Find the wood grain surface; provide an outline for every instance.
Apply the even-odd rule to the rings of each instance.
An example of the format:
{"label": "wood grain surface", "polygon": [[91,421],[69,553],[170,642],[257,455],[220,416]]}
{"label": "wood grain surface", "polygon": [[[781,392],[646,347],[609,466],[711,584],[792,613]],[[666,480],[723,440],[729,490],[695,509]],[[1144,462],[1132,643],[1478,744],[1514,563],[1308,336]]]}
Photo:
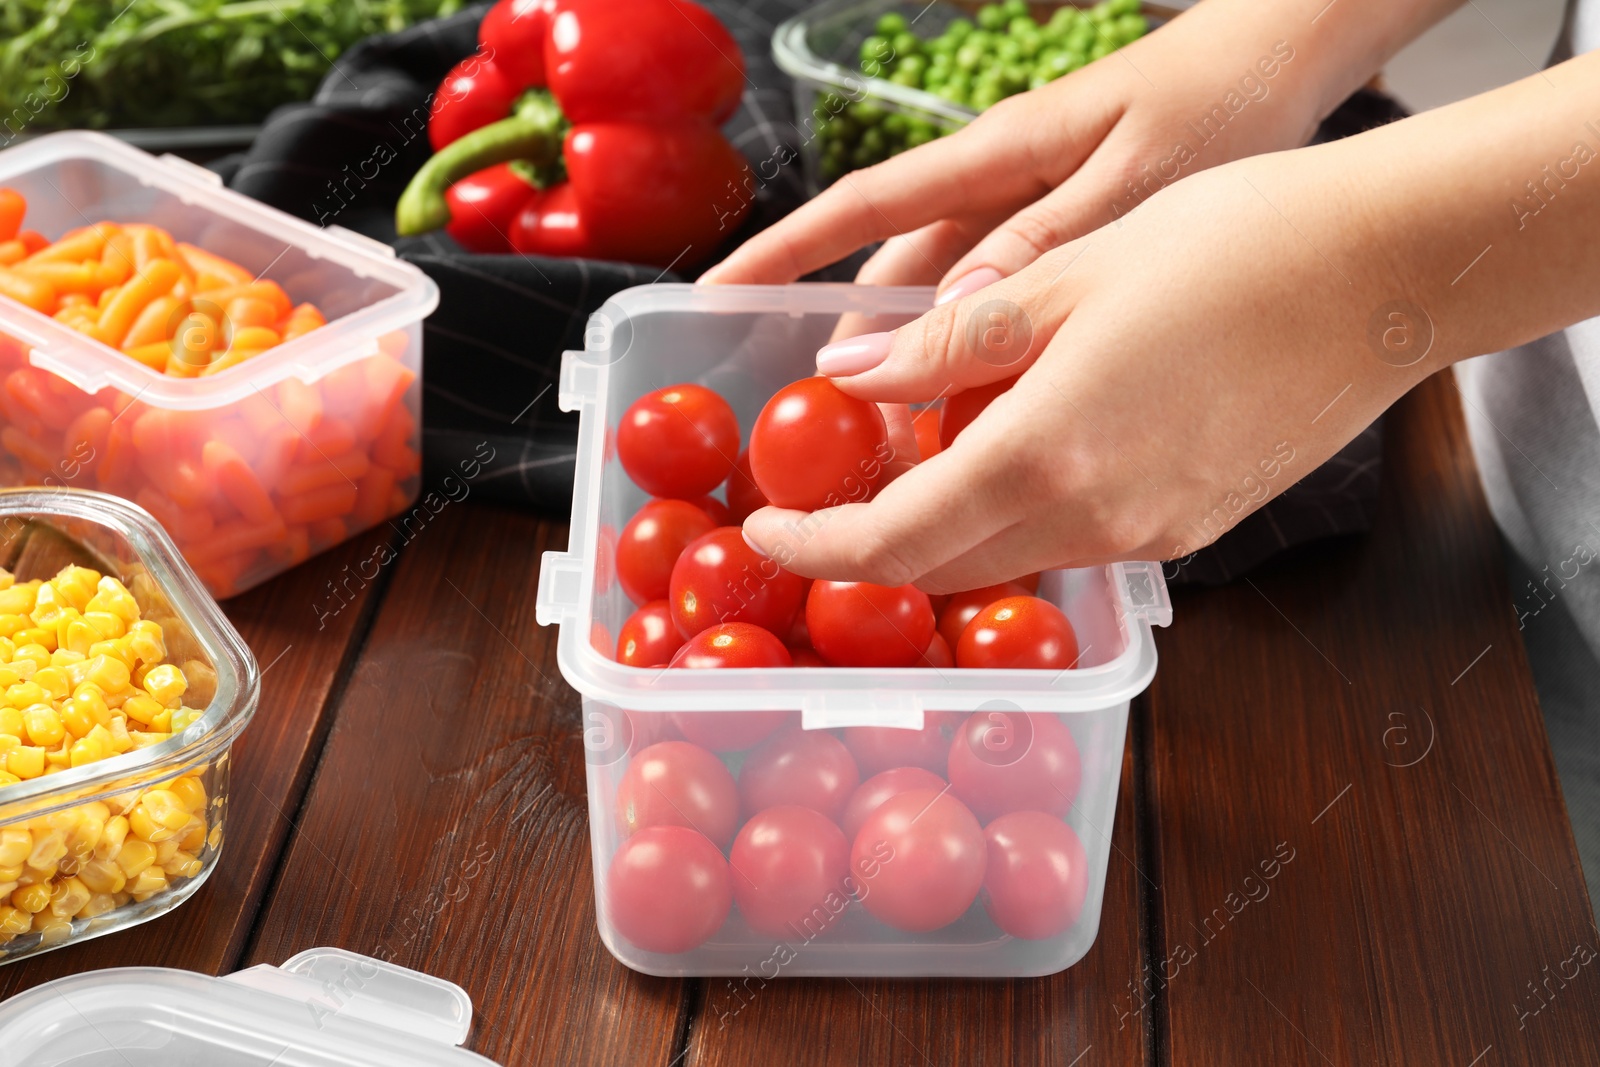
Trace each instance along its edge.
{"label": "wood grain surface", "polygon": [[578,698],[558,677],[553,634],[532,620],[539,553],[566,545],[563,526],[470,501],[449,506],[319,628],[329,591],[384,535],[372,534],[224,605],[267,670],[261,711],[238,747],[227,849],[212,881],[172,915],[129,931],[0,969],[0,996],[88,967],[155,963],[220,973],[328,944],[383,957],[461,983],[477,1010],[470,1047],[504,1064],[962,1064],[1149,1065],[1412,1064],[1473,1066],[1594,1063],[1600,1044],[1600,947],[1506,589],[1500,546],[1471,466],[1453,385],[1437,377],[1414,392],[1389,419],[1384,500],[1372,535],[1318,547],[1226,588],[1180,594],[1154,687],[1134,705],[1100,935],[1085,961],[1058,976],[1020,981],[781,980],[741,993],[723,979],[673,980],[637,975],[615,962],[597,938]]}

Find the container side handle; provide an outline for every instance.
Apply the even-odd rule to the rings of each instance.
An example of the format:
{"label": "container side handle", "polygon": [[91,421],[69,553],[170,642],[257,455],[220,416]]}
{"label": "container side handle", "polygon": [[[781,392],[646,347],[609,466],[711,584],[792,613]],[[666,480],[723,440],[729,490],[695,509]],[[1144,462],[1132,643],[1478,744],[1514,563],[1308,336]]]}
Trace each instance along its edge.
{"label": "container side handle", "polygon": [[584,570],[583,559],[568,552],[548,551],[543,554],[540,568],[536,598],[536,620],[539,625],[561,624],[576,617],[580,602]]}
{"label": "container side handle", "polygon": [[1140,561],[1112,564],[1113,570],[1117,577],[1116,588],[1125,615],[1161,627],[1168,627],[1172,620],[1172,605],[1160,563]]}

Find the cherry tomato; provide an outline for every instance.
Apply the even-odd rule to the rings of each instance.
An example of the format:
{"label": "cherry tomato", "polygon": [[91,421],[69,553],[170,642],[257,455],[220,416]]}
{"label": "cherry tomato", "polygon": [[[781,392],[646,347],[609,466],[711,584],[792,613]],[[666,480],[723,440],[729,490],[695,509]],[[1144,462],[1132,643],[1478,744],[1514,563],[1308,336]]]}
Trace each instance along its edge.
{"label": "cherry tomato", "polygon": [[686,546],[718,527],[711,517],[696,504],[681,500],[659,499],[649,501],[639,509],[623,529],[618,539],[615,557],[618,576],[624,591],[638,605],[668,597],[673,568]]}
{"label": "cherry tomato", "polygon": [[426,133],[435,152],[474,130],[508,117],[522,91],[496,63],[482,55],[475,53],[461,60],[446,74],[432,100]]}
{"label": "cherry tomato", "polygon": [[935,632],[927,648],[914,666],[938,669],[948,669],[955,667],[955,661],[949,645],[939,633]]}
{"label": "cherry tomato", "polygon": [[730,858],[734,899],[752,929],[771,936],[813,938],[831,926],[848,906],[849,841],[833,822],[813,809],[795,805],[769,807],[748,819],[734,842]]}
{"label": "cherry tomato", "polygon": [[818,580],[813,583],[806,603],[805,616],[812,646],[830,665],[852,667],[904,667],[916,664],[928,646],[934,633],[934,620],[928,596],[911,585],[888,587],[862,582],[841,582]]}
{"label": "cherry tomato", "polygon": [[780,567],[776,562],[747,545],[738,527],[720,527],[696,539],[683,550],[672,570],[668,591],[676,624],[687,638],[719,623],[737,622],[757,625],[775,634],[787,634],[804,601],[809,581]]}
{"label": "cherry tomato", "polygon": [[614,928],[631,943],[649,952],[674,953],[687,951],[703,943],[722,926],[732,906],[732,888],[728,865],[719,849],[701,833],[681,826],[654,826],[643,830],[624,841],[611,861],[606,881],[604,908]]}
{"label": "cherry tomato", "polygon": [[956,647],[957,666],[963,668],[1064,670],[1074,665],[1079,657],[1078,643],[1070,622],[1061,610],[1047,601],[1033,596],[1015,596],[996,601],[979,612],[964,630]]}
{"label": "cherry tomato", "polygon": [[953,792],[985,822],[1012,810],[1041,810],[1058,816],[1066,814],[1077,794],[1081,776],[1079,752],[1068,727],[1055,714],[1022,712],[1013,710],[981,710],[971,715],[958,731],[949,753],[948,776]]}
{"label": "cherry tomato", "polygon": [[545,39],[556,4],[554,0],[500,0],[485,15],[479,27],[479,41],[488,49],[496,65],[506,72],[515,83],[526,88],[545,86]]}
{"label": "cherry tomato", "polygon": [[704,495],[689,502],[702,509],[713,521],[714,526],[728,526],[737,525],[729,508],[725,503],[710,495]]}
{"label": "cherry tomato", "polygon": [[861,773],[871,775],[896,767],[913,766],[944,774],[953,734],[968,716],[959,712],[924,711],[924,728],[916,730],[893,727],[845,727],[842,740],[855,758]]}
{"label": "cherry tomato", "polygon": [[749,623],[720,623],[687,639],[669,663],[669,667],[689,669],[716,669],[786,667],[793,665],[787,648],[767,630]]}
{"label": "cherry tomato", "polygon": [[810,511],[868,499],[883,479],[886,462],[893,457],[883,416],[876,404],[846,395],[827,377],[806,378],[781,388],[766,404],[753,427],[749,446],[753,477],[762,494],[775,506]]}
{"label": "cherry tomato", "polygon": [[959,433],[968,425],[997,397],[1011,388],[1018,378],[1012,377],[998,382],[965,390],[946,398],[940,415],[939,440],[942,448],[949,448]]}
{"label": "cherry tomato", "polygon": [[942,407],[932,406],[921,409],[913,415],[912,422],[920,460],[924,461],[939,453],[942,449],[940,438],[940,420]]}
{"label": "cherry tomato", "polygon": [[617,795],[618,818],[625,834],[630,835],[650,826],[687,826],[703,834],[720,847],[728,846],[738,824],[738,796],[735,780],[721,760],[701,746],[681,741],[665,741],[650,746],[636,754],[623,776]]}
{"label": "cherry tomato", "polygon": [[860,784],[851,794],[846,804],[840,822],[847,838],[854,841],[866,819],[891,797],[913,790],[943,791],[947,785],[944,779],[930,771],[917,767],[899,767],[878,773]]}
{"label": "cherry tomato", "polygon": [[733,471],[727,479],[727,499],[734,523],[741,524],[753,512],[768,505],[768,501],[756,484],[751,469],[748,449],[738,457]]}
{"label": "cherry tomato", "polygon": [[[785,639],[786,644],[792,647],[798,646],[811,648],[811,641],[805,613],[802,609],[797,615]],[[809,600],[809,590],[812,585],[808,585],[807,599]]]}
{"label": "cherry tomato", "polygon": [[799,668],[819,668],[827,666],[826,662],[813,650],[808,647],[801,647],[789,646],[793,666]]}
{"label": "cherry tomato", "polygon": [[957,593],[950,596],[938,616],[938,631],[952,651],[958,646],[962,632],[974,616],[985,607],[997,600],[1010,596],[1027,595],[1027,590],[1019,584],[1012,582],[1005,582],[995,585]]}
{"label": "cherry tomato", "polygon": [[637,609],[622,625],[616,646],[616,660],[628,666],[649,667],[666,666],[683,643],[683,639],[671,617],[670,605],[664,600],[654,600]]}
{"label": "cherry tomato", "polygon": [[1050,814],[1037,811],[1017,811],[1000,816],[986,827],[987,863],[985,879],[986,911],[1001,930],[1014,937],[1035,940],[1053,938],[1078,921],[1087,893],[1087,857],[1081,841],[1068,825]]}
{"label": "cherry tomato", "polygon": [[690,499],[708,494],[728,476],[739,450],[739,430],[736,416],[726,400],[712,390],[689,382],[650,392],[626,409],[617,432],[618,455],[623,468],[634,482],[654,496]]}
{"label": "cherry tomato", "polygon": [[748,749],[762,741],[779,729],[796,721],[795,713],[782,710],[741,712],[671,712],[672,721],[687,740],[717,752],[733,752]]}
{"label": "cherry tomato", "polygon": [[838,821],[851,794],[860,781],[858,768],[847,748],[834,736],[822,731],[791,728],[770,737],[746,757],[740,769],[738,784],[743,811],[748,815],[776,806],[796,805],[817,811],[831,820]]}
{"label": "cherry tomato", "polygon": [[614,646],[609,631],[604,624],[598,620],[594,620],[591,625],[591,645],[604,656],[611,657]]}
{"label": "cherry tomato", "polygon": [[894,928],[911,932],[929,932],[954,922],[972,905],[983,882],[987,847],[975,815],[950,793],[918,788],[888,798],[866,819],[852,846],[851,867],[859,886],[858,894],[868,912]]}

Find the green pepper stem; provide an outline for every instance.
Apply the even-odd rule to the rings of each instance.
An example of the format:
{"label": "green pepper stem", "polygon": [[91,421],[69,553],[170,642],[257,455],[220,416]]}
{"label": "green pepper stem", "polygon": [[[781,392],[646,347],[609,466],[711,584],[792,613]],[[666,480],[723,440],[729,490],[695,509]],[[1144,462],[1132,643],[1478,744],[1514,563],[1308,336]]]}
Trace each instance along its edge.
{"label": "green pepper stem", "polygon": [[452,219],[444,193],[455,181],[495,164],[524,159],[537,166],[546,166],[559,159],[566,120],[548,91],[532,91],[521,97],[512,115],[463,136],[434,154],[412,179],[400,197],[396,209],[396,226],[399,234],[406,237],[442,228]]}

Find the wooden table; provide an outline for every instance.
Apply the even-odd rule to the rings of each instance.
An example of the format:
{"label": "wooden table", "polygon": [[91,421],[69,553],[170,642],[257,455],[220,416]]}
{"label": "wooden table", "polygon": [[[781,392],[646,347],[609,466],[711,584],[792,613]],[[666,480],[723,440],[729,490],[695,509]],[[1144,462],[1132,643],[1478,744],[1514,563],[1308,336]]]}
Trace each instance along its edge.
{"label": "wooden table", "polygon": [[556,671],[553,634],[533,623],[539,553],[566,545],[565,527],[470,500],[448,505],[381,570],[368,563],[384,536],[374,532],[226,605],[265,670],[261,709],[237,749],[226,852],[210,883],[173,914],[139,928],[0,969],[0,997],[90,967],[162,964],[220,974],[324,944],[380,955],[462,984],[477,1007],[471,1047],[502,1063],[735,1064],[1420,1064],[1453,1067],[1593,1063],[1600,1055],[1600,959],[1600,945],[1512,612],[1497,541],[1467,448],[1453,384],[1437,376],[1403,401],[1388,426],[1386,488],[1373,535],[1321,547],[1224,589],[1179,594],[1155,685],[1135,702],[1100,935],[1085,961],[1061,975],[1026,981],[785,980],[738,994],[725,979],[669,980],[635,975],[613,960],[595,935],[579,701]]}

